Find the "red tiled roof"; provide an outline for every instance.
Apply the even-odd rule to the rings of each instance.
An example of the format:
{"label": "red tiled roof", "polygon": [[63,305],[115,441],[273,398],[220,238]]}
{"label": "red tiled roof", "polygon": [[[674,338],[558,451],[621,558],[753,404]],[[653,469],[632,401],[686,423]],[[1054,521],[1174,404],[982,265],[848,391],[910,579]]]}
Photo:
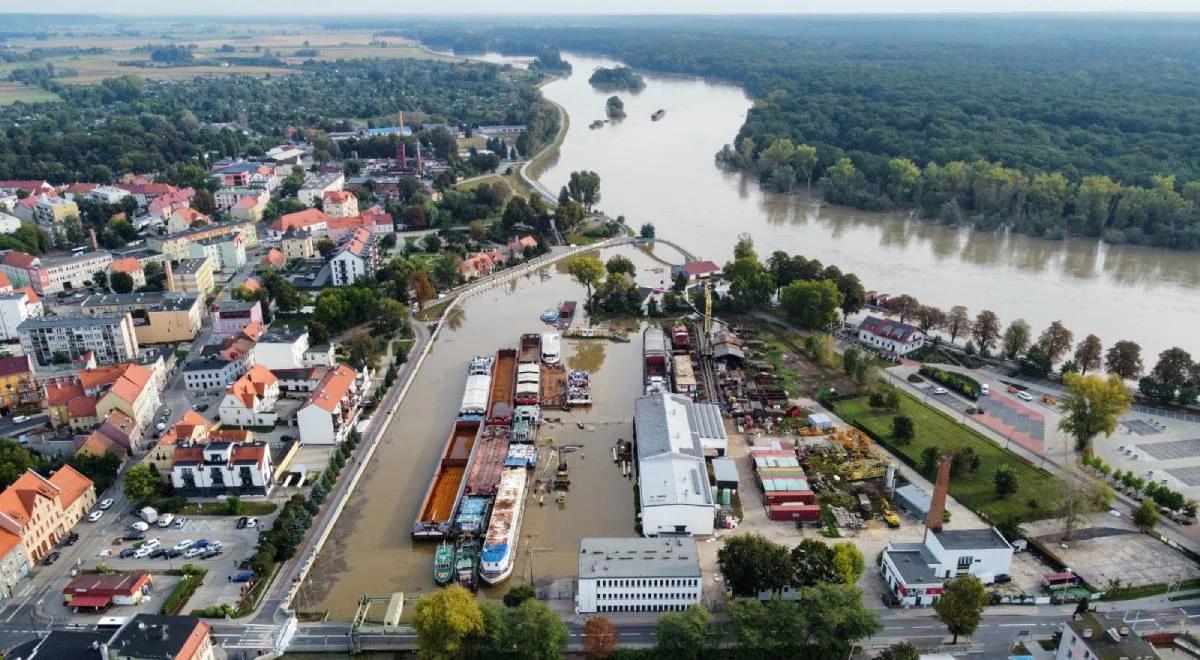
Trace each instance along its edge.
{"label": "red tiled roof", "polygon": [[100,186],[95,183],[76,182],[65,187],[62,192],[65,194],[74,194],[72,195],[85,194]]}
{"label": "red tiled roof", "polygon": [[698,261],[683,264],[681,268],[690,276],[695,276],[719,271],[721,268],[711,261]]}
{"label": "red tiled roof", "polygon": [[266,447],[261,445],[254,445],[238,444],[233,447],[231,454],[231,462],[252,460],[256,463],[261,464],[265,456]]}
{"label": "red tiled roof", "polygon": [[137,398],[147,387],[153,375],[151,370],[140,365],[132,364],[125,364],[123,373],[112,385],[110,393],[117,396],[126,402],[133,403]]}
{"label": "red tiled roof", "polygon": [[41,299],[32,287],[26,286],[15,290],[24,292],[26,294],[29,303],[35,303],[40,301]]}
{"label": "red tiled roof", "polygon": [[97,400],[91,397],[85,396],[77,396],[68,401],[67,406],[68,415],[73,418],[89,417],[93,417],[97,415]]}
{"label": "red tiled roof", "polygon": [[75,383],[67,383],[69,384],[47,385],[46,392],[48,405],[53,406],[67,405],[71,399],[85,396],[84,388],[80,385]]}
{"label": "red tiled roof", "polygon": [[323,200],[329,202],[336,204],[344,204],[354,195],[347,191],[325,191],[323,194]]}
{"label": "red tiled roof", "polygon": [[229,393],[239,399],[246,408],[254,409],[256,400],[264,395],[268,386],[277,382],[277,378],[264,366],[255,364],[229,388]]}
{"label": "red tiled roof", "polygon": [[38,258],[23,252],[14,250],[6,254],[0,263],[17,268],[27,269],[35,265],[39,262]]}
{"label": "red tiled roof", "polygon": [[143,269],[142,263],[133,257],[118,259],[113,261],[110,267],[114,272],[131,273],[139,271]]}
{"label": "red tiled roof", "polygon": [[14,356],[12,357],[0,358],[0,377],[7,376],[11,376],[31,372],[28,356]]}
{"label": "red tiled roof", "polygon": [[248,196],[239,199],[234,206],[238,208],[249,209],[254,208],[259,204],[258,199]]}
{"label": "red tiled roof", "polygon": [[284,215],[272,222],[269,227],[272,231],[283,232],[289,229],[302,229],[323,222],[327,222],[332,218],[318,209],[307,209],[297,212]]}
{"label": "red tiled roof", "polygon": [[107,452],[111,451],[115,454],[119,454],[124,453],[124,449],[119,447],[111,438],[98,431],[93,431],[76,450],[76,454],[89,454],[97,456],[104,456]]}
{"label": "red tiled roof", "polygon": [[173,463],[177,463],[183,461],[192,461],[199,462],[203,461],[203,447],[197,446],[176,446],[173,452]]}
{"label": "red tiled roof", "polygon": [[64,508],[70,506],[79,497],[93,487],[93,482],[85,476],[69,465],[62,465],[48,480],[60,490],[61,501]]}
{"label": "red tiled roof", "polygon": [[311,394],[308,401],[329,412],[335,411],[339,403],[348,394],[357,375],[355,371],[348,366],[340,364],[329,370]]}
{"label": "red tiled roof", "polygon": [[6,290],[11,290],[13,287],[11,280],[4,272],[0,272],[0,289]]}
{"label": "red tiled roof", "polygon": [[286,263],[286,259],[284,255],[279,249],[271,248],[264,256],[261,263],[265,265],[270,265],[276,267],[281,267]]}

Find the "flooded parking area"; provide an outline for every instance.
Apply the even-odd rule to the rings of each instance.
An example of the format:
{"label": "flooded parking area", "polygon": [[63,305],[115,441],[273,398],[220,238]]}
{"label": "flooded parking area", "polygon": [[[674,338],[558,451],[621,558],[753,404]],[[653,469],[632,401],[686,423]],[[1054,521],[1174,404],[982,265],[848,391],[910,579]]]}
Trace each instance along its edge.
{"label": "flooded parking area", "polygon": [[[329,619],[350,619],[362,595],[386,595],[399,591],[415,596],[436,589],[433,579],[434,543],[411,541],[410,529],[457,415],[466,379],[466,365],[472,356],[494,354],[498,348],[517,346],[521,334],[550,330],[538,319],[542,312],[566,299],[581,302],[575,325],[586,323],[581,309],[586,290],[558,268],[550,268],[472,297],[449,313],[446,323],[352,497],[293,605],[301,612],[328,612]],[[611,459],[610,450],[619,438],[632,439],[632,402],[641,390],[641,335],[635,331],[627,344],[600,339],[562,339],[563,356],[568,368],[591,371],[592,407],[569,410],[545,410],[539,438],[539,463],[532,477],[535,482],[554,479],[559,457],[566,459],[570,485],[561,504],[551,493],[539,499],[536,488],[530,488],[512,577],[496,587],[479,591],[484,597],[498,598],[511,586],[533,580],[539,585],[575,575],[579,539],[588,536],[633,536],[635,519],[632,485]],[[625,246],[602,251],[603,260],[620,253],[637,264],[639,285],[658,287],[670,277],[662,265],[635,248]]]}

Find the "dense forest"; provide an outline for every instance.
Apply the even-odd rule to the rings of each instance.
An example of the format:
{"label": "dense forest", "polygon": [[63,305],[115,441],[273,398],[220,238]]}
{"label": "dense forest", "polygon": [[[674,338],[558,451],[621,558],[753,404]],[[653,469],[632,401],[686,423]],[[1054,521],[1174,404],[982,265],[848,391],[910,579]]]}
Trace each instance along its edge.
{"label": "dense forest", "polygon": [[[64,99],[61,103],[15,104],[0,109],[0,178],[43,178],[55,183],[83,180],[106,182],[123,172],[153,172],[199,158],[256,155],[283,140],[287,127],[320,131],[348,130],[354,125],[389,125],[402,110],[409,121],[448,122],[463,124],[528,124],[528,136],[522,141],[528,149],[552,139],[558,128],[558,113],[542,99],[535,86],[543,74],[487,64],[458,64],[424,60],[366,60],[307,63],[289,75],[262,78],[236,75],[166,82],[148,82],[137,76],[124,76],[88,86],[63,85],[52,79],[42,82]],[[419,135],[433,151],[441,151],[434,135]],[[336,143],[325,140],[325,151],[336,152]],[[240,124],[249,131],[231,130],[228,126]]]}
{"label": "dense forest", "polygon": [[[739,17],[717,23],[696,17],[622,23],[617,19],[560,27],[489,26],[485,33],[466,26],[418,25],[410,33],[429,42],[473,39],[486,49],[521,51],[537,44],[613,56],[637,68],[707,75],[741,82],[756,100],[738,136],[730,136],[720,160],[728,166],[755,169],[766,185],[786,190],[807,180],[822,181],[829,200],[869,209],[916,208],[922,216],[990,228],[1002,226],[1047,238],[1077,235],[1179,248],[1200,248],[1200,98],[1193,85],[1200,71],[1200,20],[1133,17],[1019,17],[899,18]],[[817,151],[809,169],[761,155],[783,140],[778,151],[807,144]]]}
{"label": "dense forest", "polygon": [[605,68],[601,67],[596,69],[589,78],[589,84],[604,89],[619,89],[633,91],[639,91],[645,87],[645,83],[642,77],[636,73],[629,67],[623,67]]}

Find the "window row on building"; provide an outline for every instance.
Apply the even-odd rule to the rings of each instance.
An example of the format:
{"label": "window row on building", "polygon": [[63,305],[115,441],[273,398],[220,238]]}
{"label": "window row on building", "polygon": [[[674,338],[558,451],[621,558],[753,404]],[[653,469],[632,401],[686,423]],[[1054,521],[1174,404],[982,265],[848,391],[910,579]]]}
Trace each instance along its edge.
{"label": "window row on building", "polygon": [[597,581],[600,588],[630,587],[653,587],[657,588],[666,587],[700,587],[698,579],[653,578],[647,579],[633,578],[635,579],[602,579]]}

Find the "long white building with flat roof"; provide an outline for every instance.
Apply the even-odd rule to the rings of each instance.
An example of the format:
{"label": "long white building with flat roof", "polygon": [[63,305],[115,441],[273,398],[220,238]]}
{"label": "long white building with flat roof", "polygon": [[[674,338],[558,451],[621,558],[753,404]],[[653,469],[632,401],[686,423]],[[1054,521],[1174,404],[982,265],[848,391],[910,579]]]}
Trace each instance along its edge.
{"label": "long white building with flat roof", "polygon": [[712,535],[714,527],[714,506],[704,458],[705,444],[714,444],[717,432],[724,439],[724,431],[717,413],[715,428],[710,411],[701,409],[687,397],[664,393],[655,393],[635,399],[634,433],[637,455],[637,477],[640,502],[642,531],[645,536],[674,535]]}
{"label": "long white building with flat roof", "polygon": [[688,537],[674,538],[581,538],[578,560],[576,607],[577,613],[642,612],[681,611],[701,600],[702,578],[695,539]]}

